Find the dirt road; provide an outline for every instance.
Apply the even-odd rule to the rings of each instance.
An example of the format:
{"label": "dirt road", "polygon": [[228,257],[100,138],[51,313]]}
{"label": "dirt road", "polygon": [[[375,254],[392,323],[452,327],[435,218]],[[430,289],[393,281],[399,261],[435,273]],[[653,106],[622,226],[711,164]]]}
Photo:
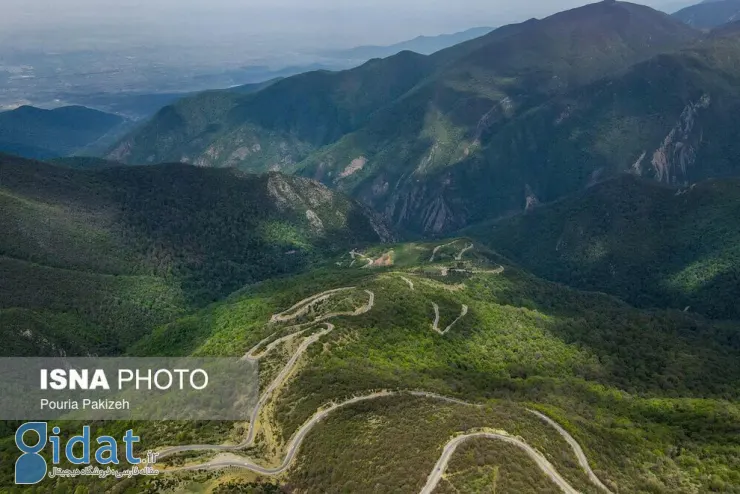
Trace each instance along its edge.
{"label": "dirt road", "polygon": [[[332,403],[316,411],[293,435],[288,443],[282,462],[276,467],[266,467],[256,464],[253,460],[232,455],[221,455],[208,462],[167,469],[166,472],[197,470],[210,470],[231,467],[245,468],[260,474],[272,476],[282,474],[288,469],[295,458],[304,439],[316,424],[338,409],[367,400],[406,394],[468,406],[481,406],[457,399],[422,391],[391,391],[383,390],[351,398],[339,403]],[[261,412],[274,393],[290,376],[300,358],[310,346],[335,329],[333,324],[324,321],[325,328],[304,339],[278,374],[264,391],[250,417],[249,429],[245,440],[235,445],[219,445],[197,444],[172,447],[160,451],[160,459],[179,453],[191,451],[210,451],[233,452],[253,446]],[[521,439],[501,432],[473,432],[455,437],[446,444],[421,493],[428,494],[434,490],[440,481],[449,462],[457,447],[468,439],[479,437],[503,441],[521,448],[554,483],[566,494],[578,493],[543,455]],[[244,359],[259,360],[283,343],[300,336],[317,324],[328,319],[340,316],[354,316],[366,313],[374,307],[375,293],[366,289],[368,302],[351,312],[331,313],[318,316],[311,322],[293,326],[296,331],[271,342],[262,351],[258,352],[276,333],[264,339],[247,352]],[[554,428],[568,443],[573,450],[580,465],[587,474],[592,483],[607,493],[612,494],[591,469],[584,452],[575,439],[556,422],[540,412],[527,410]],[[272,321],[288,321],[306,313],[312,305],[333,295],[353,288],[349,287],[326,291],[304,299],[285,311],[273,316]],[[448,332],[469,310],[463,303],[461,313],[444,331],[439,330],[439,306],[433,302],[435,311],[434,330],[441,334]],[[404,277],[412,290],[414,284]]]}
{"label": "dirt road", "polygon": [[472,243],[462,249],[455,257],[455,260],[459,261],[462,260],[463,255],[468,251],[474,248],[474,243],[473,245]]}
{"label": "dirt road", "polygon": [[455,324],[467,314],[469,309],[467,305],[463,304],[462,306],[461,313],[454,321],[443,330],[440,330],[438,326],[439,326],[440,313],[438,304],[432,303],[435,313],[435,317],[434,321],[432,325],[434,330],[441,335],[445,335]]}
{"label": "dirt road", "polygon": [[610,490],[603,484],[590,467],[586,455],[577,441],[561,426],[549,417],[535,410],[528,409],[529,412],[535,415],[557,430],[560,434],[572,448],[580,465],[587,475],[592,483],[608,494],[612,494]]}
{"label": "dirt road", "polygon": [[319,293],[302,300],[284,311],[272,316],[270,322],[285,322],[296,319],[309,311],[312,306],[319,302],[327,299],[340,292],[354,289],[354,287],[344,287]]}
{"label": "dirt road", "polygon": [[459,445],[468,440],[474,438],[484,438],[500,440],[516,446],[524,450],[535,462],[540,469],[566,494],[579,494],[557,471],[553,465],[540,453],[525,442],[517,438],[503,434],[488,432],[477,432],[459,436],[454,438],[447,443],[444,448],[441,456],[429,476],[425,485],[420,492],[420,494],[431,494],[434,490],[441,479],[452,456]]}
{"label": "dirt road", "polygon": [[402,276],[400,276],[401,279],[407,283],[412,291],[415,289],[414,284],[411,280],[406,277]]}
{"label": "dirt road", "polygon": [[[269,468],[263,467],[246,458],[217,458],[209,462],[168,469],[167,472],[201,470],[208,470],[232,467],[244,468],[265,475],[279,475],[288,469],[299,450],[301,444],[307,435],[316,424],[336,410],[361,402],[379,398],[406,394],[471,406],[476,406],[458,400],[431,393],[416,391],[405,392],[401,391],[380,391],[370,394],[351,398],[340,403],[332,404],[316,412],[292,437],[286,449],[286,454],[279,467]],[[168,450],[169,454],[188,451],[199,450],[234,451],[248,447],[243,443],[235,446],[220,446],[194,445],[172,448]]]}
{"label": "dirt road", "polygon": [[431,256],[429,260],[429,262],[434,262],[435,257],[439,250],[447,246],[453,245],[459,241],[455,240],[446,244],[440,245],[434,248]]}
{"label": "dirt road", "polygon": [[[333,403],[317,411],[292,437],[286,449],[286,453],[280,465],[272,468],[263,467],[246,458],[236,457],[218,457],[208,462],[169,469],[168,472],[179,471],[210,470],[233,467],[247,469],[265,475],[274,476],[285,472],[294,460],[303,441],[316,424],[338,409],[361,402],[385,397],[410,395],[443,401],[466,406],[480,406],[457,399],[423,391],[379,391],[365,395],[354,397],[339,403]],[[502,432],[476,432],[460,435],[450,440],[444,447],[441,455],[428,477],[425,485],[420,492],[424,494],[431,494],[439,483],[453,454],[459,445],[472,438],[482,438],[493,439],[509,443],[521,448],[552,481],[566,494],[578,494],[578,491],[569,484],[543,455],[523,440]],[[562,434],[576,453],[581,466],[589,465],[580,446],[561,426],[545,415],[528,410],[544,420]],[[231,446],[194,445],[176,447],[168,450],[168,454],[196,450],[237,451],[250,445],[245,443]],[[609,493],[609,491],[592,472],[589,477],[593,483]]]}
{"label": "dirt road", "polygon": [[[177,453],[200,450],[232,451],[247,448],[253,444],[261,411],[274,392],[286,381],[294,369],[299,359],[311,345],[334,330],[335,326],[330,323],[325,323],[326,328],[304,339],[285,365],[261,395],[250,417],[249,429],[245,440],[236,445],[190,445],[167,448],[159,452],[159,458],[162,459]],[[294,338],[311,328],[306,328],[290,334],[272,342],[261,353],[257,354],[257,350],[268,341],[274,334],[264,339],[247,352],[243,359],[258,360],[262,358],[281,343]],[[355,316],[363,314],[371,310],[374,306],[375,296],[374,291],[364,290],[368,295],[368,302],[351,312],[341,312],[325,314],[316,318],[310,324],[317,324],[326,319],[342,316]],[[310,304],[351,288],[343,288],[320,293],[302,300],[283,313],[292,311],[304,304]],[[260,466],[256,471],[266,470]]]}

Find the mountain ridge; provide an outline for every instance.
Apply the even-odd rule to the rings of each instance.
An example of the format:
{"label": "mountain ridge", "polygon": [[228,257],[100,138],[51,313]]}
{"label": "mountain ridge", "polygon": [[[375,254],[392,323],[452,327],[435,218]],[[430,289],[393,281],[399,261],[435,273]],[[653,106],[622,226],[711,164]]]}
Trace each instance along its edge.
{"label": "mountain ridge", "polygon": [[412,51],[424,55],[428,55],[452,46],[484,35],[493,30],[493,27],[476,27],[454,33],[428,36],[420,35],[415,38],[390,45],[369,45],[359,46],[344,50],[338,50],[327,52],[329,56],[363,61],[375,58],[385,58],[402,51]]}
{"label": "mountain ridge", "polygon": [[[469,214],[463,191],[476,172],[480,182],[486,182],[486,148],[491,137],[513,120],[560,94],[626,68],[659,53],[671,51],[697,40],[700,34],[684,24],[650,8],[627,3],[601,2],[540,19],[503,27],[483,36],[427,56],[404,52],[390,58],[371,61],[355,69],[338,73],[316,72],[288,78],[237,101],[214,102],[205,98],[186,100],[177,107],[166,108],[145,127],[123,140],[108,157],[139,164],[161,161],[188,161],[203,166],[226,166],[257,170],[279,170],[315,178],[364,201],[399,228],[426,234],[449,232],[479,218]],[[523,191],[527,184],[512,176],[498,193],[510,195],[512,186]],[[506,213],[512,205],[501,203],[493,214]]]}
{"label": "mountain ridge", "polygon": [[715,0],[717,1],[704,2],[685,8],[672,15],[678,19],[695,28],[709,30],[740,19],[740,1],[736,0]]}
{"label": "mountain ridge", "polygon": [[[493,148],[489,141],[519,117],[524,118],[539,105],[562,93],[598,79],[609,72],[617,72],[671,46],[677,47],[696,38],[696,34],[664,14],[633,4],[599,3],[565,12],[540,21],[534,20],[493,32],[486,36],[495,42],[477,47],[462,57],[465,63],[446,65],[440,76],[405,97],[385,116],[381,113],[363,129],[312,155],[300,172],[334,185],[384,212],[391,222],[428,234],[449,232],[473,220],[468,212],[483,202],[478,196],[468,201],[466,187],[495,180],[503,190],[493,190],[497,196],[523,199],[527,182],[512,175],[513,170],[498,169],[513,160],[486,157],[486,148]],[[364,172],[337,178],[342,166],[359,157],[367,161]],[[643,28],[644,23],[668,27],[662,46],[654,32]],[[494,214],[506,213],[518,204],[506,200]],[[408,122],[408,130],[401,134],[394,122]],[[529,162],[517,161],[513,168],[532,166]],[[643,46],[648,40],[652,48],[642,51],[631,48]],[[512,145],[503,139],[502,150]],[[583,49],[593,53],[584,57]],[[399,160],[407,165],[399,169]],[[643,23],[642,14],[650,19]]]}
{"label": "mountain ridge", "polygon": [[122,126],[126,121],[122,117],[81,106],[70,106],[47,110],[29,106],[22,106],[14,110],[0,112],[0,152],[12,152],[22,154],[29,158],[47,159],[68,156],[82,150],[118,127]]}
{"label": "mountain ridge", "polygon": [[[114,354],[159,324],[220,299],[248,284],[301,271],[325,261],[326,257],[361,245],[391,240],[389,230],[366,208],[311,180],[274,173],[262,176],[231,170],[204,169],[182,164],[166,164],[148,167],[107,167],[82,170],[0,155],[0,226],[5,233],[0,241],[0,312],[3,335],[18,344],[6,351],[27,354],[35,352]],[[27,321],[33,321],[33,339],[19,338]]]}

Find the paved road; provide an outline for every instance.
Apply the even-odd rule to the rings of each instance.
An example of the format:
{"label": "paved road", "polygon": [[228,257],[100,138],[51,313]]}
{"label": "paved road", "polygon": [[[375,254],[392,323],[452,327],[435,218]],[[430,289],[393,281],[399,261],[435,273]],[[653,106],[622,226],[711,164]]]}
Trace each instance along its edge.
{"label": "paved road", "polygon": [[441,479],[448,464],[450,459],[458,446],[469,439],[476,438],[484,438],[500,440],[516,446],[522,449],[535,461],[537,465],[561,490],[567,494],[579,494],[557,471],[553,465],[541,454],[525,442],[517,438],[507,435],[489,432],[479,432],[459,436],[449,441],[445,446],[442,454],[428,478],[426,484],[419,493],[422,494],[431,494],[434,490]]}

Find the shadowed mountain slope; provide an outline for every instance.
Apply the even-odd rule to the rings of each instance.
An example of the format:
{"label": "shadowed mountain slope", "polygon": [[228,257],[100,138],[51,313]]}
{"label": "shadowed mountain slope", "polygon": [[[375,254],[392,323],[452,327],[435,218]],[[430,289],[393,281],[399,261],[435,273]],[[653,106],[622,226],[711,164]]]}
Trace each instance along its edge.
{"label": "shadowed mountain slope", "polygon": [[666,307],[700,313],[717,319],[740,319],[740,307],[737,303],[740,293],[740,179],[710,180],[680,190],[626,175],[596,185],[577,195],[536,208],[524,214],[490,224],[471,227],[468,232],[540,276],[583,289],[608,292],[641,307]]}
{"label": "shadowed mountain slope", "polygon": [[12,153],[36,159],[46,159],[67,156],[83,149],[98,140],[124,123],[124,119],[118,116],[79,106],[62,107],[52,110],[45,110],[29,106],[23,106],[12,111],[0,112],[0,152]]}
{"label": "shadowed mountain slope", "polygon": [[[68,328],[70,336],[55,346],[51,335],[40,335],[50,342],[36,349],[65,348],[68,354],[82,350],[110,354],[175,314],[215,301],[248,284],[303,269],[349,247],[388,239],[388,232],[365,208],[311,180],[274,174],[259,176],[228,170],[203,169],[180,164],[145,167],[106,168],[92,171],[71,169],[0,155],[0,228],[4,233],[0,242],[0,290],[5,332],[17,343],[26,321],[61,320],[54,328]],[[92,331],[97,335],[85,341]]]}

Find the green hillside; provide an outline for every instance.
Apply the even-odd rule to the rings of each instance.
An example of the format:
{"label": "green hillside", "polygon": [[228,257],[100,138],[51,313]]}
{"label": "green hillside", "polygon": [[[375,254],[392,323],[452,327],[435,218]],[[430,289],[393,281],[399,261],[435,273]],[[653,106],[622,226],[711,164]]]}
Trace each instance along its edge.
{"label": "green hillside", "polygon": [[116,167],[125,166],[121,163],[95,157],[87,156],[76,156],[72,157],[65,157],[48,160],[49,163],[60,166],[81,169],[94,169]]}
{"label": "green hillside", "polygon": [[[278,468],[295,436],[306,437],[285,469],[276,475],[257,474],[243,468],[165,474],[122,481],[84,477],[47,480],[36,492],[149,492],[274,492],[278,489],[312,492],[420,492],[447,442],[461,434],[496,434],[499,440],[481,437],[464,442],[452,456],[436,492],[479,492],[492,484],[500,492],[558,492],[558,488],[519,444],[526,444],[549,463],[572,489],[585,493],[603,492],[587,475],[563,434],[530,411],[539,411],[562,426],[582,448],[594,475],[612,492],[659,493],[738,492],[740,401],[740,329],[737,322],[713,321],[693,311],[635,308],[608,294],[580,291],[535,277],[476,240],[461,238],[430,243],[374,244],[382,236],[359,206],[312,181],[277,174],[247,175],[232,170],[195,168],[183,164],[79,170],[4,157],[0,169],[3,241],[0,262],[0,325],[8,354],[125,354],[139,356],[246,356],[259,361],[264,401],[253,424],[222,422],[100,423],[97,432],[116,434],[131,426],[142,436],[142,450],[252,441],[228,455],[205,449],[174,454],[161,460],[162,469],[198,465],[212,461],[246,461]],[[577,220],[560,247],[599,260],[607,243],[624,242],[611,256],[620,268],[671,257],[670,248],[698,254],[675,259],[692,265],[672,279],[678,287],[701,286],[735,272],[736,181],[715,181],[682,190],[629,177],[598,184],[574,198],[536,208],[523,218],[513,218],[505,237],[535,251],[537,242],[516,236],[517,223],[557,211],[545,226],[524,225],[523,231],[553,240],[560,216]],[[12,479],[13,426],[0,429],[0,486]],[[332,407],[325,417],[310,426],[316,410]]]}
{"label": "green hillside", "polygon": [[35,159],[47,159],[68,156],[89,146],[124,124],[124,119],[118,116],[79,106],[62,107],[52,110],[44,110],[29,106],[24,106],[11,111],[0,112],[0,152],[15,154]]}
{"label": "green hillside", "polygon": [[734,179],[712,180],[679,190],[628,176],[624,176],[594,186],[580,194],[508,219],[470,228],[468,232],[540,276],[576,287],[610,293],[639,306],[685,309],[718,319],[740,319],[740,307],[737,302],[740,295],[740,181]]}
{"label": "green hillside", "polygon": [[720,26],[714,29],[710,32],[710,36],[715,37],[734,37],[740,35],[740,19]]}
{"label": "green hillside", "polygon": [[[418,390],[485,404],[482,408],[413,395],[389,394],[338,409],[311,429],[287,473],[271,478],[235,470],[174,474],[128,483],[130,493],[152,488],[181,490],[258,482],[306,492],[419,492],[447,440],[456,434],[473,430],[504,430],[537,447],[578,492],[599,493],[575,461],[572,451],[555,430],[523,409],[535,407],[558,421],[578,440],[598,477],[613,492],[656,493],[737,492],[740,445],[737,433],[740,374],[735,363],[740,355],[737,324],[715,324],[699,316],[679,311],[641,311],[603,294],[581,292],[537,279],[476,244],[462,238],[435,250],[436,244],[405,244],[364,249],[362,264],[345,253],[331,266],[294,277],[251,286],[202,312],[161,327],[129,350],[134,355],[243,355],[261,340],[283,342],[270,352],[263,342],[262,376],[269,383],[302,342],[321,332],[267,403],[254,446],[238,453],[260,464],[277,465],[290,437],[321,405],[382,390]],[[521,450],[490,441],[466,443],[453,457],[441,492],[473,492],[496,476],[499,492],[559,492]],[[140,425],[143,449],[166,445],[237,442],[246,435],[246,425],[161,423]],[[199,451],[165,460],[170,465],[197,464],[215,456],[217,452]],[[308,304],[308,312],[288,308],[307,297],[341,287],[353,287]],[[348,313],[326,319],[336,327],[310,322],[336,311]],[[393,265],[366,269],[365,262],[384,258]],[[296,319],[269,323],[275,313],[287,318],[295,312]],[[83,480],[61,480],[70,489]],[[435,303],[440,315],[435,332]]]}
{"label": "green hillside", "polygon": [[[273,174],[258,177],[227,170],[201,169],[185,165],[112,168],[89,171],[49,165],[0,155],[0,228],[4,233],[0,241],[0,294],[3,332],[23,346],[18,334],[27,334],[30,341],[47,339],[50,345],[76,354],[78,348],[97,353],[117,353],[153,328],[190,309],[219,299],[248,284],[300,270],[322,260],[327,253],[345,251],[352,246],[387,239],[387,233],[365,209],[315,182]],[[6,354],[18,354],[18,349],[5,346]],[[26,351],[38,351],[32,344]]]}

